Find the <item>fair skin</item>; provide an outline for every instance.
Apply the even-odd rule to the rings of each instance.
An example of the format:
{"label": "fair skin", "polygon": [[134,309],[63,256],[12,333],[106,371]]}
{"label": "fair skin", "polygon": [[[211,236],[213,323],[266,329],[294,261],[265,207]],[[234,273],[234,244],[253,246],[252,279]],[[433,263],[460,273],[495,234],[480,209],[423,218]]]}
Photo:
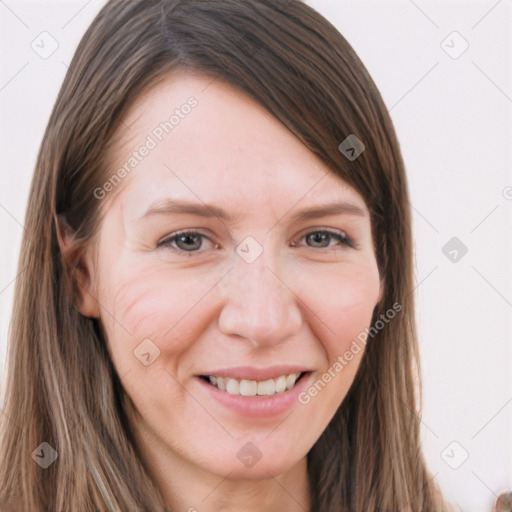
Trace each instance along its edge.
{"label": "fair skin", "polygon": [[[101,318],[115,368],[127,393],[126,410],[141,453],[170,510],[207,512],[262,511],[291,512],[309,510],[310,502],[306,456],[332,418],[354,379],[363,351],[359,352],[307,405],[298,400],[298,393],[307,391],[349,347],[358,334],[370,325],[373,310],[383,293],[373,248],[369,213],[361,196],[330,171],[311,151],[259,105],[227,84],[196,75],[174,74],[134,103],[124,120],[109,175],[122,166],[158,124],[193,95],[199,104],[147,154],[102,203],[104,214],[96,244],[83,254],[82,298],[78,307],[85,316]],[[162,210],[144,215],[155,203],[173,199],[223,209],[230,218]],[[209,376],[236,377],[252,394],[260,382],[273,377],[273,393],[263,383],[261,396],[236,396],[207,382]],[[335,203],[345,205],[338,211],[300,219],[298,213]],[[278,377],[294,373],[303,375],[291,388],[277,393],[285,379]],[[148,366],[136,357],[138,345],[148,339],[142,353],[157,357]],[[183,229],[197,232],[187,237],[171,237]],[[250,263],[244,254],[256,257]]]}

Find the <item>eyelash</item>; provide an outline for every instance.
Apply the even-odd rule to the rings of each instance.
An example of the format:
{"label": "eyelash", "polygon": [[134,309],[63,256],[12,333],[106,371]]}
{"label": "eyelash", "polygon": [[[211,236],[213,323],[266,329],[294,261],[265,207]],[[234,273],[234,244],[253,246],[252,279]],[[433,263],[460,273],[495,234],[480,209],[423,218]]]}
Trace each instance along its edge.
{"label": "eyelash", "polygon": [[[171,245],[179,236],[193,236],[198,235],[205,238],[209,238],[208,236],[197,231],[189,230],[186,230],[177,232],[161,241],[157,244],[157,248],[163,248],[168,247],[177,252],[187,254],[192,254],[200,251],[199,250],[187,251]],[[345,234],[325,229],[316,229],[307,232],[301,236],[299,240],[313,234],[327,234],[347,247],[357,249],[357,244],[346,235]],[[332,247],[320,247],[316,249],[329,249]],[[296,247],[297,243],[293,241],[293,246]],[[315,247],[308,246],[314,249]]]}

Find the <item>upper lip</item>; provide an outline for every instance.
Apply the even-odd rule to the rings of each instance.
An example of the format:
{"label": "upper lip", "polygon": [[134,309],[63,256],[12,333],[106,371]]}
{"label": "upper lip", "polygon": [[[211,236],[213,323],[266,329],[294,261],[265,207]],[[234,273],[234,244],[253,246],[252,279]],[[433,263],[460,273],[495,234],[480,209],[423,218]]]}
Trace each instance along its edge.
{"label": "upper lip", "polygon": [[244,366],[216,369],[200,374],[203,376],[215,376],[228,378],[230,377],[239,380],[255,380],[259,381],[279,377],[283,375],[288,375],[294,373],[308,372],[309,370],[303,366],[293,365],[278,365],[280,366],[256,367]]}

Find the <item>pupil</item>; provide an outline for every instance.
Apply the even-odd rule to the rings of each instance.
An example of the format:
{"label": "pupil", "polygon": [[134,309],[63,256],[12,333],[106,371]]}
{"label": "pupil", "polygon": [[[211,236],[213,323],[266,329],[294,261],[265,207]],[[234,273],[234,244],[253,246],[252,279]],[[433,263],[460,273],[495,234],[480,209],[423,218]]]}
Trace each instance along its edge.
{"label": "pupil", "polygon": [[[185,234],[179,236],[176,241],[177,244],[180,245],[180,242],[186,245],[184,246],[186,247],[179,247],[186,250],[196,249],[200,248],[201,244],[201,242],[198,236],[196,235],[191,235]],[[195,244],[194,242],[195,239]]]}
{"label": "pupil", "polygon": [[[327,233],[323,233],[317,232],[319,233],[313,233],[309,235],[311,241],[312,239],[314,244],[315,243],[321,244],[326,241],[328,246],[328,244],[330,235]],[[325,247],[326,245],[324,244],[321,246]]]}

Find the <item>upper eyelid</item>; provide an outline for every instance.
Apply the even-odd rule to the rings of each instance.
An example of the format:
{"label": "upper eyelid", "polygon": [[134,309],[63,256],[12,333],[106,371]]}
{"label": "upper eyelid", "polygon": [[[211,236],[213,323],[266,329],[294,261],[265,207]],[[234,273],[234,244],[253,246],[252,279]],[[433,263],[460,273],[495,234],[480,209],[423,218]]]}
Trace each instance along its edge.
{"label": "upper eyelid", "polygon": [[319,232],[322,233],[328,233],[335,236],[339,236],[347,240],[347,245],[353,248],[358,249],[358,243],[350,236],[349,236],[345,230],[337,230],[330,228],[315,228],[309,229],[309,228],[299,236],[298,239],[301,239],[310,234]]}
{"label": "upper eyelid", "polygon": [[315,227],[311,228],[307,228],[303,231],[301,232],[300,237],[305,236],[311,233],[321,232],[325,232],[329,233],[342,235],[348,238],[350,238],[345,230],[339,229],[320,227]]}
{"label": "upper eyelid", "polygon": [[161,238],[157,243],[157,245],[169,240],[171,240],[180,235],[189,234],[197,234],[202,236],[206,238],[210,238],[210,236],[196,229],[182,229],[184,230],[179,230],[168,234]]}

